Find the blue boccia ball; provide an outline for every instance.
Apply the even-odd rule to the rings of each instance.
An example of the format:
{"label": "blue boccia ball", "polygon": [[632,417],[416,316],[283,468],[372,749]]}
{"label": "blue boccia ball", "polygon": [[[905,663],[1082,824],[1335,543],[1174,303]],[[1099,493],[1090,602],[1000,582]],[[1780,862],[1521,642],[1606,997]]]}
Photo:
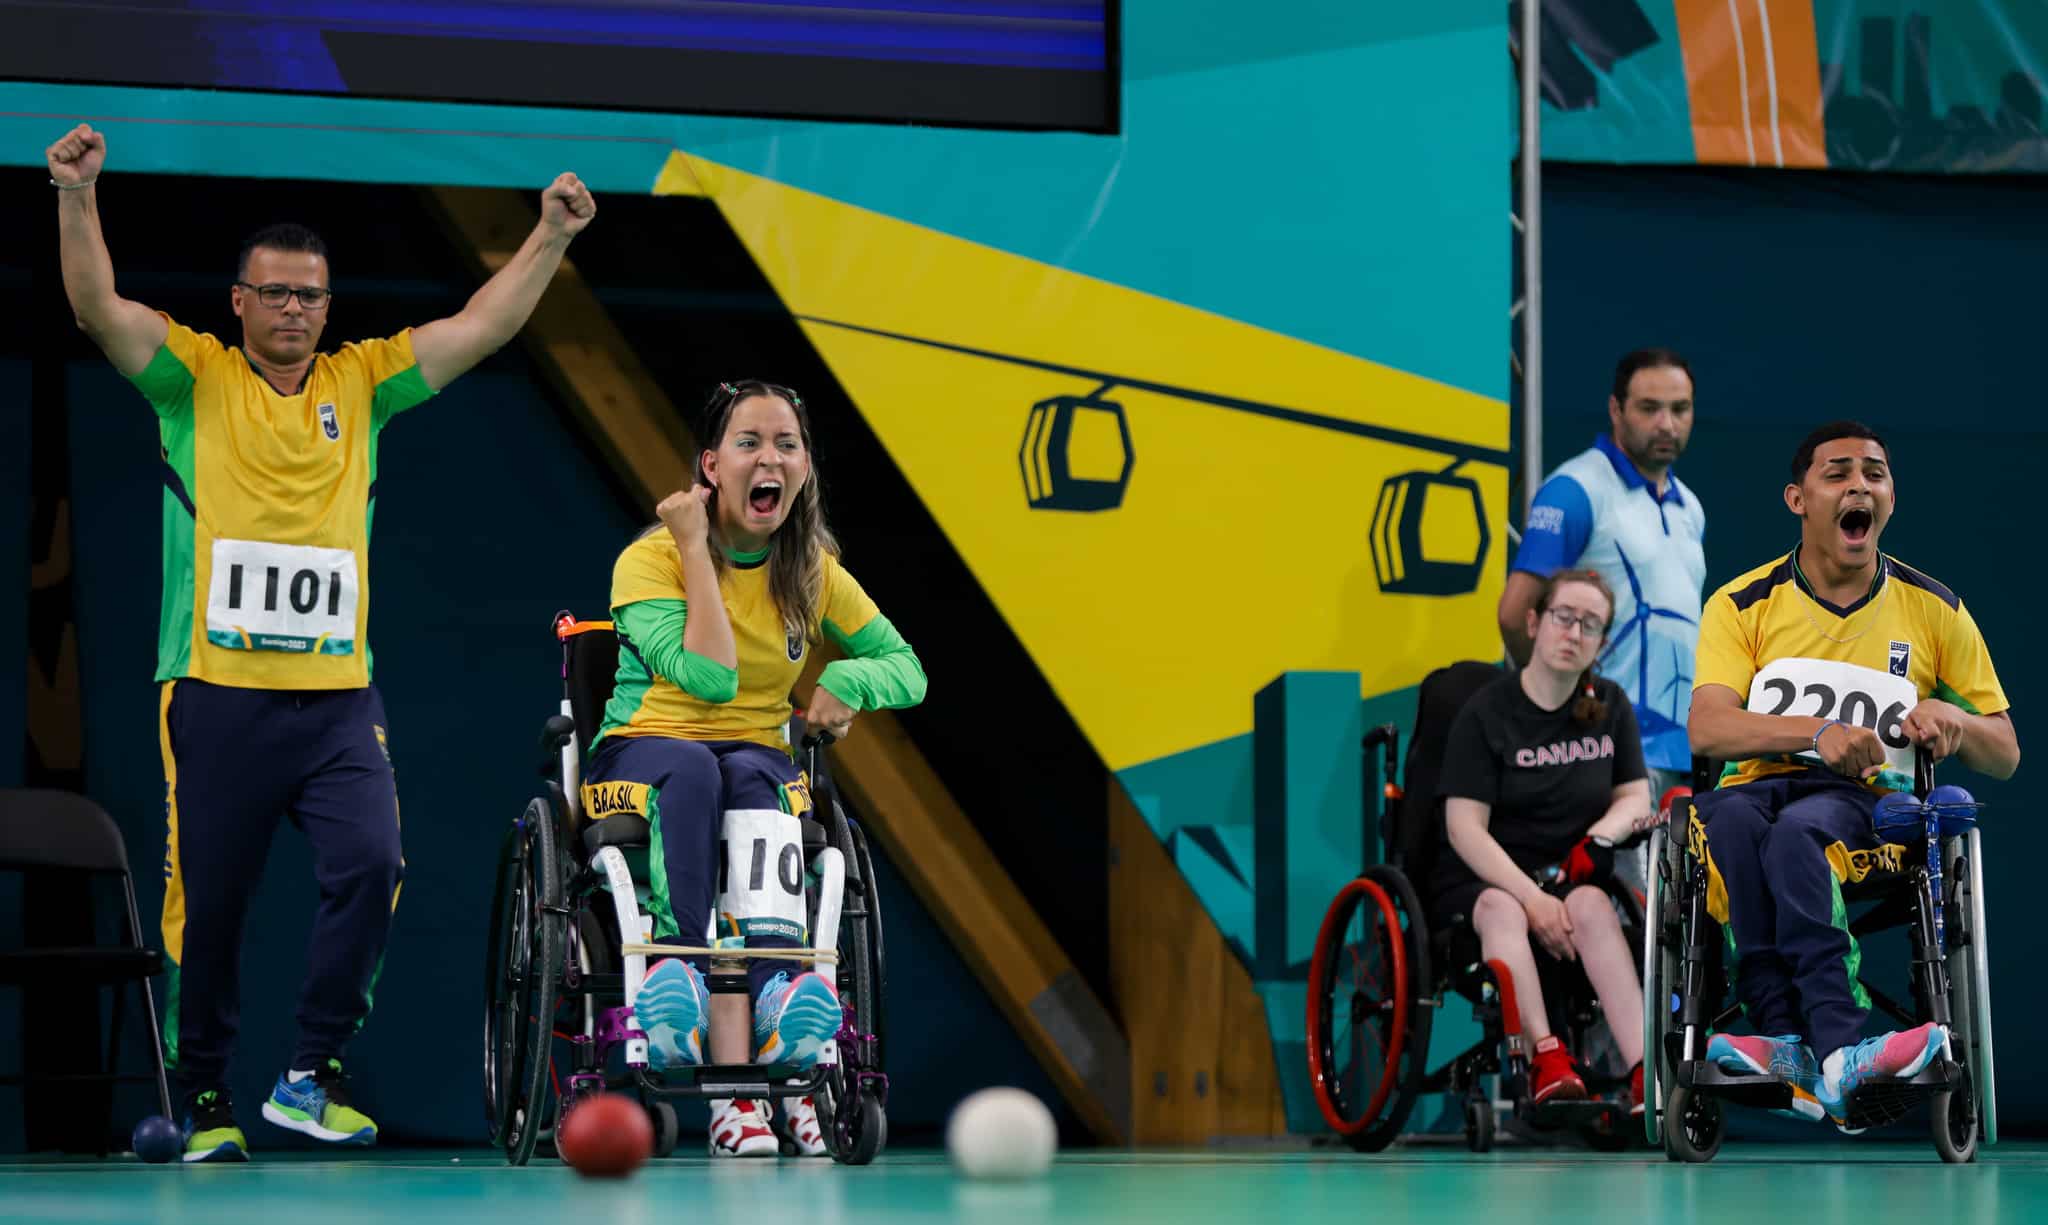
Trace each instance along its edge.
{"label": "blue boccia ball", "polygon": [[184,1138],[180,1127],[170,1119],[161,1115],[152,1115],[139,1122],[134,1129],[131,1138],[133,1150],[144,1162],[155,1164],[172,1162],[180,1159],[184,1146]]}
{"label": "blue boccia ball", "polygon": [[1924,822],[1920,802],[1916,797],[1904,792],[1892,792],[1879,797],[1872,819],[1873,827],[1879,830],[1921,826]]}
{"label": "blue boccia ball", "polygon": [[1975,803],[1974,798],[1965,788],[1952,784],[1944,784],[1935,787],[1930,791],[1927,802],[1931,805],[1965,805]]}

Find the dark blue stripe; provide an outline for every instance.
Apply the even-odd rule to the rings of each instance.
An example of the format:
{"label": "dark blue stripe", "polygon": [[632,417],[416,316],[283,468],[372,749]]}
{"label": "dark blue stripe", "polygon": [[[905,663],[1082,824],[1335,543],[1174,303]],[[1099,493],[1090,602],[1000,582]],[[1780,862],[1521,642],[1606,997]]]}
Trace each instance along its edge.
{"label": "dark blue stripe", "polygon": [[166,457],[162,461],[162,480],[165,487],[175,497],[188,514],[196,518],[196,507],[179,474]]}

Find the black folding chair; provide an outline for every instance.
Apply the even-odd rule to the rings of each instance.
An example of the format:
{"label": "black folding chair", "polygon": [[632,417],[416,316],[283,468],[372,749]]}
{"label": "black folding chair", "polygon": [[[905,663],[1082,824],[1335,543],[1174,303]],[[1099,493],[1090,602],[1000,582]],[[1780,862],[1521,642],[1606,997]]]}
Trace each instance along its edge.
{"label": "black folding chair", "polygon": [[[148,980],[164,971],[162,953],[145,946],[123,836],[107,813],[86,797],[54,790],[0,790],[0,870],[28,874],[44,871],[65,871],[120,878],[125,905],[127,944],[118,946],[34,947],[0,951],[0,985],[27,990],[54,984],[114,989],[106,1062],[100,1071],[39,1071],[26,1058],[20,1075],[0,1075],[0,1085],[155,1083],[164,1116],[172,1113],[157,1016]],[[154,1065],[154,1075],[119,1074],[118,1054],[129,984],[140,983]]]}

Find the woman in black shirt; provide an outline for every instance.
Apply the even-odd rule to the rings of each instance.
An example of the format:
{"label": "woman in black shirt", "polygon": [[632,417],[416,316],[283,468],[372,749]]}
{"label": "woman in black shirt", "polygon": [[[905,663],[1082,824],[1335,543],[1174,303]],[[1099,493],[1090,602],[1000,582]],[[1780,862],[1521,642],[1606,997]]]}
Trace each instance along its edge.
{"label": "woman in black shirt", "polygon": [[1592,674],[1614,609],[1613,596],[1597,573],[1561,570],[1549,579],[1527,625],[1534,645],[1529,664],[1475,694],[1460,711],[1450,735],[1440,776],[1450,854],[1440,854],[1431,889],[1434,922],[1469,916],[1486,958],[1504,962],[1512,977],[1525,1038],[1530,1044],[1533,1101],[1583,1099],[1587,1090],[1562,1042],[1551,1032],[1536,969],[1535,945],[1559,960],[1579,960],[1598,995],[1617,1047],[1634,1069],[1632,1106],[1641,1109],[1642,1000],[1636,962],[1609,897],[1595,882],[1612,867],[1611,846],[1652,822],[1649,787],[1634,713],[1619,686]]}

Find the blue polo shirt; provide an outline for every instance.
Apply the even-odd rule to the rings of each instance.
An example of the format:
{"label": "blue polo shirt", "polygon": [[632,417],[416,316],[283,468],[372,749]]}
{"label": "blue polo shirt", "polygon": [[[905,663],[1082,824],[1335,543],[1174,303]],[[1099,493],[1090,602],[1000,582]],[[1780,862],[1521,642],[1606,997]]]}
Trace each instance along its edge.
{"label": "blue polo shirt", "polygon": [[1560,465],[1537,493],[1512,568],[1546,578],[1562,568],[1591,569],[1601,574],[1616,595],[1617,608],[1597,670],[1620,685],[1635,708],[1648,766],[1682,772],[1691,768],[1685,728],[1692,688],[1705,571],[1704,548],[1705,513],[1694,493],[1671,472],[1660,497],[1609,436],[1600,436],[1592,447]]}

